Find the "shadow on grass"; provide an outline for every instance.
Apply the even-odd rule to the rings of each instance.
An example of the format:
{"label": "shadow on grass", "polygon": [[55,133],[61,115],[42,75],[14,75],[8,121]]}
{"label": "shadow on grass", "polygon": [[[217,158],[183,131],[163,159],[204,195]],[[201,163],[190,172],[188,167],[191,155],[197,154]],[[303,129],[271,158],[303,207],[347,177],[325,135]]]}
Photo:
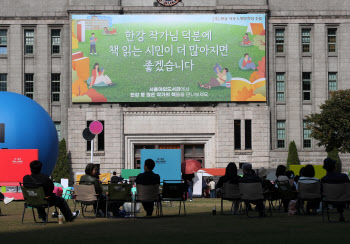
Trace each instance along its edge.
{"label": "shadow on grass", "polygon": [[[11,243],[31,243],[35,242],[42,243],[94,243],[104,241],[110,242],[114,240],[118,242],[131,243],[228,243],[236,242],[240,243],[252,243],[256,242],[269,243],[291,243],[295,244],[296,240],[300,243],[312,242],[324,243],[330,241],[334,242],[347,236],[349,223],[330,224],[322,222],[322,216],[297,216],[289,217],[283,213],[278,213],[270,217],[249,219],[245,216],[220,215],[219,208],[219,201],[205,201],[200,200],[185,204],[187,215],[183,217],[173,216],[178,210],[178,205],[163,208],[164,217],[158,218],[122,218],[108,219],[104,218],[88,219],[80,218],[71,223],[39,225],[21,225],[21,217],[23,204],[17,202],[7,209],[3,208],[3,212],[8,211],[7,216],[0,216],[0,235],[2,241],[11,241]],[[217,208],[217,215],[212,215],[211,210],[214,204]],[[32,216],[27,215],[25,220],[32,221]],[[347,210],[345,218],[350,219],[350,214]],[[231,206],[226,204],[226,209],[228,213]]]}

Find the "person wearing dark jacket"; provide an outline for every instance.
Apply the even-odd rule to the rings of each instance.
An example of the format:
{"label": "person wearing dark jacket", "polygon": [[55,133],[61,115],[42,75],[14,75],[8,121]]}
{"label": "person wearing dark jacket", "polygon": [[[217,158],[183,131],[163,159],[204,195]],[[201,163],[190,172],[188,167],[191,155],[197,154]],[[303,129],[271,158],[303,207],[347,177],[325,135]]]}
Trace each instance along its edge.
{"label": "person wearing dark jacket", "polygon": [[[37,160],[30,162],[31,175],[25,175],[23,178],[23,187],[34,188],[43,187],[45,195],[50,203],[55,206],[59,208],[67,221],[72,221],[80,215],[80,209],[72,213],[68,205],[65,200],[61,197],[57,196],[53,193],[54,185],[51,179],[46,175],[41,173],[42,163]],[[38,214],[41,219],[45,221],[47,217],[46,215],[45,208],[37,208]]]}
{"label": "person wearing dark jacket", "polygon": [[[245,163],[242,168],[243,170],[243,176],[240,181],[242,183],[254,183],[258,182],[262,183],[261,179],[256,175],[253,173],[252,172],[252,165],[249,163]],[[259,212],[259,216],[262,217],[264,217],[264,207],[263,200],[259,201],[256,202],[256,208]]]}
{"label": "person wearing dark jacket", "polygon": [[[239,184],[241,177],[237,175],[237,167],[235,163],[233,162],[232,162],[228,164],[226,168],[225,175],[219,178],[219,180],[217,184],[217,188],[222,188],[222,187],[224,183],[233,184]],[[234,214],[237,214],[238,212],[239,204],[239,200],[235,201],[234,202]]]}
{"label": "person wearing dark jacket", "polygon": [[[135,184],[147,185],[151,185],[160,184],[160,176],[152,171],[153,170],[155,166],[155,162],[151,159],[147,159],[145,162],[144,167],[144,173],[140,173],[136,178],[135,182],[137,183]],[[154,208],[154,203],[152,202],[142,202],[142,204],[146,212],[147,217],[148,216],[152,216],[152,215]]]}
{"label": "person wearing dark jacket", "polygon": [[[79,184],[82,185],[94,185],[95,191],[97,195],[98,193],[98,208],[97,210],[101,210],[96,214],[99,215],[104,215],[105,217],[105,207],[106,203],[105,198],[102,194],[103,191],[100,185],[99,179],[97,178],[98,174],[98,169],[96,165],[92,163],[88,163],[85,169],[85,175],[83,175],[80,179]],[[94,207],[94,211],[96,211],[96,210],[97,203],[92,206]]]}
{"label": "person wearing dark jacket", "polygon": [[[349,178],[346,174],[340,173],[335,172],[336,166],[336,161],[329,158],[324,159],[324,163],[323,167],[327,172],[326,176],[325,176],[321,179],[321,183],[334,184],[341,184],[349,182]],[[337,208],[337,212],[339,213],[339,221],[343,222],[345,221],[344,214],[343,215],[345,204],[341,203],[332,204]]]}

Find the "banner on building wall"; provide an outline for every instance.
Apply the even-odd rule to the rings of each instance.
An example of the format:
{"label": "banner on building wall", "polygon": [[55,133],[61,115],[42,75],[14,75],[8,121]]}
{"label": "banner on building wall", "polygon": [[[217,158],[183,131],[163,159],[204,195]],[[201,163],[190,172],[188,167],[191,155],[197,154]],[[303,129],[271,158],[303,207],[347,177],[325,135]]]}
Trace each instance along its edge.
{"label": "banner on building wall", "polygon": [[144,172],[144,168],[145,160],[150,159],[154,160],[155,164],[155,169],[154,167],[153,172],[160,175],[161,183],[164,180],[181,180],[181,149],[141,149],[141,173]]}
{"label": "banner on building wall", "polygon": [[71,27],[72,43],[72,101],[93,103],[98,102],[213,102],[266,101],[266,89],[265,58],[266,49],[265,28],[265,14],[222,14],[210,15],[203,15],[72,15]]}

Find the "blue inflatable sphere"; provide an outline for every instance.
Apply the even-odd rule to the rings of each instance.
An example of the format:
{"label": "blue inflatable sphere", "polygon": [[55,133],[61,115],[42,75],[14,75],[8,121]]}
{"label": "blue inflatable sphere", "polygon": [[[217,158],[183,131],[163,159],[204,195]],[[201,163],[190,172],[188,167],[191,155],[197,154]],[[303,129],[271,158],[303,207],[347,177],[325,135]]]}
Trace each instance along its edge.
{"label": "blue inflatable sphere", "polygon": [[0,92],[0,124],[5,124],[5,134],[4,141],[0,141],[0,148],[17,149],[38,149],[39,153],[39,159],[43,164],[41,173],[48,175],[51,175],[56,163],[59,149],[58,145],[59,145],[57,133],[54,123],[49,115],[38,103],[31,99],[20,94],[9,92]]}

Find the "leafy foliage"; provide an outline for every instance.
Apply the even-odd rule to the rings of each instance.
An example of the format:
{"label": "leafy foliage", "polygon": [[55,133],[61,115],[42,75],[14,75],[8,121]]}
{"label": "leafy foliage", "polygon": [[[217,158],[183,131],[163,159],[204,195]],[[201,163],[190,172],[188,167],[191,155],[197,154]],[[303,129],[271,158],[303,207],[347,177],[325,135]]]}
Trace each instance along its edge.
{"label": "leafy foliage", "polygon": [[289,146],[287,162],[287,169],[289,169],[290,165],[299,165],[300,163],[299,159],[296,145],[294,141],[294,140],[290,142]]}
{"label": "leafy foliage", "polygon": [[317,146],[324,146],[327,152],[331,152],[335,148],[339,151],[343,153],[350,152],[350,90],[341,90],[332,92],[331,96],[325,103],[320,106],[321,112],[312,114],[306,117],[310,123],[309,126],[311,129],[311,136],[319,141]]}
{"label": "leafy foliage", "polygon": [[338,150],[339,149],[335,148],[334,149],[327,153],[327,157],[332,159],[336,161],[337,162],[336,165],[336,172],[341,173],[342,171],[342,164],[340,158],[338,154]]}
{"label": "leafy foliage", "polygon": [[69,169],[67,153],[66,143],[65,139],[62,139],[59,144],[59,153],[55,168],[52,174],[52,177],[55,181],[60,182],[61,179],[64,178],[69,178]]}

